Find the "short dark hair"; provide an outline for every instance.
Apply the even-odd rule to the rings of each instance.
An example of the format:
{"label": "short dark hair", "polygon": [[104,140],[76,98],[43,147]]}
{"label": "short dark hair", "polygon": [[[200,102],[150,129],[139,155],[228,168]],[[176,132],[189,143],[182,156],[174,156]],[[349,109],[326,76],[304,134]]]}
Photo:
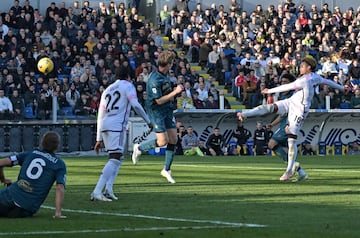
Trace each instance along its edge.
{"label": "short dark hair", "polygon": [[43,136],[41,140],[41,145],[43,150],[47,152],[53,153],[56,152],[59,146],[60,142],[60,136],[57,132],[53,131],[47,131]]}
{"label": "short dark hair", "polygon": [[295,79],[296,79],[294,75],[290,74],[286,73],[288,74],[284,74],[282,77],[282,78],[286,78],[287,79],[291,82],[295,81]]}
{"label": "short dark hair", "polygon": [[315,70],[317,66],[317,64],[314,58],[312,57],[305,57],[302,61],[309,65],[313,71],[314,70]]}
{"label": "short dark hair", "polygon": [[115,75],[116,79],[120,79],[122,80],[126,79],[124,80],[128,79],[129,75],[129,70],[125,67],[121,66],[123,67],[116,68],[115,71]]}

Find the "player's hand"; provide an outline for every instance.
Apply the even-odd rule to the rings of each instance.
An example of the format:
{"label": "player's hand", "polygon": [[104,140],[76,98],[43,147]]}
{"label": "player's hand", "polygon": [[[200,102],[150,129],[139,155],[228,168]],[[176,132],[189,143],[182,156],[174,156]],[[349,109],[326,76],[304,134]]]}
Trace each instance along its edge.
{"label": "player's hand", "polygon": [[266,88],[262,90],[261,93],[264,94],[268,94],[268,88]]}
{"label": "player's hand", "polygon": [[285,128],[285,131],[288,135],[289,129],[289,128],[288,124]]}
{"label": "player's hand", "polygon": [[178,94],[182,92],[184,89],[183,85],[181,84],[177,85],[177,87],[175,88],[175,92]]}
{"label": "player's hand", "polygon": [[99,154],[100,150],[102,146],[102,142],[101,141],[97,141],[95,145],[94,146],[94,151],[97,153],[95,154]]}

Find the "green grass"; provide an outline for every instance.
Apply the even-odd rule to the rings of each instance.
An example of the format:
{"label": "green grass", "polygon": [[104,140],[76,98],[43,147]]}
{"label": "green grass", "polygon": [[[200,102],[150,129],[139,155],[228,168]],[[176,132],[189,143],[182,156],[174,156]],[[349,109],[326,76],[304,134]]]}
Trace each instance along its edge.
{"label": "green grass", "polygon": [[[52,219],[54,200],[53,190],[36,216],[32,218],[22,219],[0,219],[0,237],[98,237],[169,237],[173,238],[194,237],[198,238],[221,237],[328,237],[359,237],[360,231],[359,221],[360,215],[360,157],[299,157],[298,159],[311,178],[303,183],[282,183],[278,181],[284,170],[285,166],[278,157],[188,157],[176,156],[173,168],[173,174],[177,184],[170,184],[159,175],[164,157],[142,156],[139,164],[135,167],[128,158],[123,165],[114,187],[119,200],[107,203],[89,201],[89,195],[97,181],[100,172],[107,160],[103,157],[89,158],[64,158],[68,167],[68,177],[63,214],[69,217],[60,221]],[[6,169],[6,176],[16,179],[16,169]]]}

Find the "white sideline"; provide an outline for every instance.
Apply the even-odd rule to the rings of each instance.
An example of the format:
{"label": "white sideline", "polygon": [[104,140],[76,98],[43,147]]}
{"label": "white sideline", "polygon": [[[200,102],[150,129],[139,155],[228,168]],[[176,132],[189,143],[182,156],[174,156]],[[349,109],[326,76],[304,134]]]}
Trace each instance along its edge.
{"label": "white sideline", "polygon": [[137,228],[130,228],[126,227],[121,229],[101,229],[93,230],[87,229],[83,230],[61,231],[43,231],[21,232],[0,232],[0,236],[8,236],[29,235],[41,235],[62,234],[69,234],[90,233],[98,233],[119,232],[144,231],[155,231],[176,230],[194,230],[209,229],[230,228],[235,226],[182,226],[180,227],[159,227]]}
{"label": "white sideline", "polygon": [[[208,223],[216,225],[228,226],[235,227],[266,227],[266,225],[257,224],[237,223],[223,221],[205,220],[190,219],[178,218],[165,217],[155,216],[144,215],[134,214],[119,213],[115,213],[96,211],[79,210],[69,209],[63,209],[61,210],[65,212],[78,213],[84,214],[101,215],[115,216],[124,217],[131,217],[147,219],[159,220],[170,221],[191,222],[196,223]],[[47,206],[43,205],[42,208],[48,209],[55,210],[55,207]]]}
{"label": "white sideline", "polygon": [[[178,163],[173,165],[175,167],[192,167],[197,168],[195,167],[201,168],[205,168],[203,167],[210,168],[208,167],[216,168],[231,169],[250,170],[282,170],[285,168],[281,167],[276,167],[268,168],[270,167],[248,166],[236,166],[230,165],[232,166],[214,165],[208,165],[210,164],[205,165],[189,164],[184,164]],[[307,172],[308,171],[326,172],[333,173],[353,173],[360,172],[360,170],[352,169],[353,170],[343,169],[329,169],[305,168]],[[304,164],[306,168],[306,163],[304,163]]]}
{"label": "white sideline", "polygon": [[[40,235],[63,234],[95,233],[121,232],[142,231],[152,231],[175,230],[187,230],[194,229],[192,230],[210,229],[229,228],[233,227],[240,228],[238,227],[258,228],[267,227],[267,225],[255,224],[239,223],[227,222],[223,221],[203,220],[176,218],[163,217],[134,214],[113,213],[96,211],[79,210],[69,209],[63,209],[64,212],[85,214],[100,215],[116,216],[121,217],[131,217],[156,220],[185,222],[202,223],[212,224],[213,225],[198,226],[158,227],[132,228],[127,227],[116,229],[93,229],[95,230],[87,229],[82,230],[60,231],[40,231],[18,232],[0,232],[0,236],[32,235]],[[47,209],[54,210],[54,207],[48,206],[43,205],[42,208]]]}

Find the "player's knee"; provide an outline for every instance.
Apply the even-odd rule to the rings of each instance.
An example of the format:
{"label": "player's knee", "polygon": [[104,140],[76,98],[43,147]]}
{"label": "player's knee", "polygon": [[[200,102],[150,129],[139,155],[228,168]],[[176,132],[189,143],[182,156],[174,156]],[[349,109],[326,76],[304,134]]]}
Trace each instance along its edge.
{"label": "player's knee", "polygon": [[265,112],[272,113],[274,109],[274,104],[267,104],[265,105],[261,105],[257,107],[258,110],[262,112]]}
{"label": "player's knee", "polygon": [[168,141],[166,140],[161,140],[157,139],[156,143],[158,147],[162,147],[168,144]]}
{"label": "player's knee", "polygon": [[277,145],[274,141],[270,140],[268,144],[268,148],[271,150],[275,150],[277,146]]}
{"label": "player's knee", "polygon": [[123,154],[121,153],[110,153],[109,155],[109,159],[115,159],[120,160],[124,158]]}

